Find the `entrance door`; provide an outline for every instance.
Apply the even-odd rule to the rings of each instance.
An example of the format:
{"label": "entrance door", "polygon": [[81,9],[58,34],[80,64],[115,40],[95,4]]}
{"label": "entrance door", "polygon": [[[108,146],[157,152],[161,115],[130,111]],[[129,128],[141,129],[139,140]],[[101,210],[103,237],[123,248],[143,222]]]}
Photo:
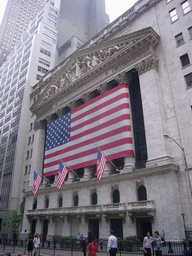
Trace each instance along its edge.
{"label": "entrance door", "polygon": [[34,236],[36,228],[36,220],[32,220],[31,225],[31,235]]}
{"label": "entrance door", "polygon": [[97,219],[89,219],[89,231],[92,237],[95,237],[97,240],[99,237],[99,220]]}
{"label": "entrance door", "polygon": [[117,237],[122,237],[123,239],[123,230],[122,219],[110,219],[110,229],[114,231],[114,235]]}
{"label": "entrance door", "polygon": [[44,243],[46,240],[46,239],[48,231],[48,220],[44,220],[43,223],[43,237],[42,238]]}
{"label": "entrance door", "polygon": [[151,233],[152,236],[152,229],[151,218],[137,218],[136,221],[137,236],[142,242],[143,240],[143,239],[146,235],[148,231]]}

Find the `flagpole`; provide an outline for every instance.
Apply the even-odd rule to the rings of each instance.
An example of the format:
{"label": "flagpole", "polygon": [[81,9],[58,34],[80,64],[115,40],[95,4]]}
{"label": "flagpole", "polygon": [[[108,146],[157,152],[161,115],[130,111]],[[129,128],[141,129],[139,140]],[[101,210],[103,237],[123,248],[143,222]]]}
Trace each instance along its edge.
{"label": "flagpole", "polygon": [[105,154],[97,144],[96,143],[94,144],[98,147],[96,148],[100,148],[99,149],[109,161],[113,166],[113,168],[114,166],[117,171],[118,169],[113,162],[109,159],[107,155],[105,155]]}
{"label": "flagpole", "polygon": [[49,183],[51,182],[47,179],[41,174],[33,168],[33,167],[32,165],[32,169],[36,172],[44,179]]}
{"label": "flagpole", "polygon": [[65,165],[66,165],[66,168],[67,166],[70,170],[71,171],[80,179],[80,177],[70,168],[72,167],[69,167],[63,160],[59,160]]}

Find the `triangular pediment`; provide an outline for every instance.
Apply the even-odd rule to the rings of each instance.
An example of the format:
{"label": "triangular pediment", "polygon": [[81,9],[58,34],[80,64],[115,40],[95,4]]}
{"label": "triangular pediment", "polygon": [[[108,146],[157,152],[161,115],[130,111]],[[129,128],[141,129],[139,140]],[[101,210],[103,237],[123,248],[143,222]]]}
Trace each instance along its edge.
{"label": "triangular pediment", "polygon": [[96,74],[106,69],[108,65],[113,65],[118,58],[122,58],[125,54],[132,54],[144,45],[148,44],[153,48],[155,48],[159,41],[159,37],[156,33],[152,28],[145,28],[147,29],[140,30],[133,33],[121,36],[121,37],[105,40],[89,47],[90,48],[82,48],[74,52],[71,56],[58,66],[47,74],[34,88],[34,93],[30,96],[33,96],[37,90],[39,97],[31,107],[31,112],[37,113],[39,109],[45,108],[52,102],[62,97],[71,90],[75,90],[75,86],[81,85],[92,78]]}

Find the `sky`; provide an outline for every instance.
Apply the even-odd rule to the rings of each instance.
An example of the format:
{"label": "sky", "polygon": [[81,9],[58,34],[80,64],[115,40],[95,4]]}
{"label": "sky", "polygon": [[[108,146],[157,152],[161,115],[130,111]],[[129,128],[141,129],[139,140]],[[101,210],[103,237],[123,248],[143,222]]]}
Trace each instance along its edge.
{"label": "sky", "polygon": [[[106,11],[110,18],[110,22],[111,22],[121,15],[123,13],[133,5],[136,1],[137,0],[105,0],[106,4]],[[4,11],[6,6],[7,0],[0,0],[0,23],[1,23],[3,16]]]}

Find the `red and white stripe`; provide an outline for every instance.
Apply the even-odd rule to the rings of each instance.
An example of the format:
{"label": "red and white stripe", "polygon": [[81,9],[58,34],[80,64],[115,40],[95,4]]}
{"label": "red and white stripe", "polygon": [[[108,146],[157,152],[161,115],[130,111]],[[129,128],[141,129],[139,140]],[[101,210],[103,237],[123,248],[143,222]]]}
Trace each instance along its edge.
{"label": "red and white stripe", "polygon": [[58,168],[60,159],[74,170],[80,168],[97,164],[97,146],[101,147],[110,160],[116,159],[121,157],[130,156],[134,156],[133,142],[132,141],[133,136],[131,127],[128,86],[127,84],[122,84],[99,96],[77,108],[71,111],[71,127],[70,142],[49,150],[45,152],[44,169],[44,176],[50,176],[58,173]]}

